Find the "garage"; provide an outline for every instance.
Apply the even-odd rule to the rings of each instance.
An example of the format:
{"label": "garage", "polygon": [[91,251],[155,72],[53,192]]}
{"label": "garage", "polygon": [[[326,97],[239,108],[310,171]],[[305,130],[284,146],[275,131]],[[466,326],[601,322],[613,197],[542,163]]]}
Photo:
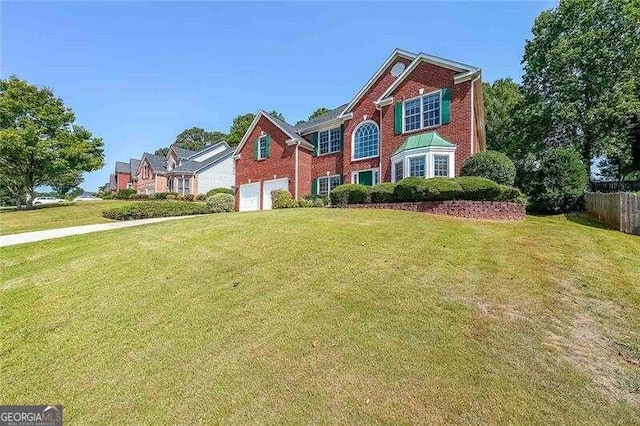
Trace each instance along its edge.
{"label": "garage", "polygon": [[279,179],[269,180],[263,182],[263,210],[270,210],[272,207],[271,192],[275,190],[283,190],[288,191],[288,178],[283,178]]}
{"label": "garage", "polygon": [[260,202],[260,183],[252,183],[250,184],[245,184],[240,186],[239,193],[239,211],[254,211],[259,210]]}

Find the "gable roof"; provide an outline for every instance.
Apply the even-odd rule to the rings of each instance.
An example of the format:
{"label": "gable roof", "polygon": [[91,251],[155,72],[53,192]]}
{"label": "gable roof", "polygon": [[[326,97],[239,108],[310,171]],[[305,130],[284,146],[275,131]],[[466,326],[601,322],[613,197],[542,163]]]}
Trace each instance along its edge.
{"label": "gable roof", "polygon": [[109,183],[109,189],[114,190],[115,190],[117,186],[115,174],[110,174]]}
{"label": "gable roof", "polygon": [[216,144],[207,145],[202,149],[199,151],[194,152],[190,157],[187,157],[190,159],[201,155],[220,146],[220,145],[224,145],[225,149],[230,147],[226,141],[222,140],[222,141],[215,143]]}
{"label": "gable roof", "polygon": [[456,71],[458,73],[454,78],[454,84],[458,82],[465,81],[465,77],[475,77],[476,74],[480,72],[480,69],[472,66],[431,55],[420,53],[415,58],[386,90],[382,94],[375,102],[377,104],[391,95],[396,88],[416,69],[418,65],[424,62],[433,64]]}
{"label": "gable roof", "polygon": [[344,104],[322,115],[309,120],[305,121],[294,126],[298,133],[303,134],[323,125],[324,124],[338,119],[342,112],[346,108],[348,104]]}
{"label": "gable roof", "polygon": [[131,172],[131,168],[129,163],[122,162],[118,161],[116,161],[115,166],[115,173],[123,173],[130,174]]}
{"label": "gable roof", "polygon": [[130,166],[130,170],[132,177],[133,180],[137,180],[137,171],[139,167],[141,161],[137,159],[131,158],[130,158],[129,162]]}
{"label": "gable roof", "polygon": [[188,158],[196,153],[196,151],[185,149],[175,145],[176,144],[172,144],[169,148],[169,151],[173,150],[178,158]]}
{"label": "gable roof", "polygon": [[259,121],[262,116],[269,120],[289,137],[290,141],[299,142],[304,147],[310,150],[313,150],[313,145],[308,142],[299,135],[295,127],[290,124],[283,121],[262,110],[259,110],[246,132],[241,141],[235,149],[235,155],[239,154],[241,150],[247,141],[249,136]]}
{"label": "gable roof", "polygon": [[236,148],[228,147],[220,152],[202,161],[197,161],[189,159],[182,159],[180,165],[175,167],[173,170],[168,171],[169,174],[189,173],[191,174],[196,173],[232,155]]}
{"label": "gable roof", "polygon": [[435,131],[434,131],[408,136],[403,143],[392,155],[396,155],[402,152],[413,149],[434,147],[447,148],[454,148],[457,146],[443,138]]}
{"label": "gable roof", "polygon": [[359,92],[355,96],[340,114],[341,117],[348,113],[381,76],[393,61],[400,57],[414,61],[417,55],[413,53],[397,48],[396,48],[387,59]]}
{"label": "gable roof", "polygon": [[160,156],[153,154],[145,152],[142,157],[140,164],[141,165],[143,164],[145,159],[146,159],[150,167],[156,172],[166,173],[165,157]]}

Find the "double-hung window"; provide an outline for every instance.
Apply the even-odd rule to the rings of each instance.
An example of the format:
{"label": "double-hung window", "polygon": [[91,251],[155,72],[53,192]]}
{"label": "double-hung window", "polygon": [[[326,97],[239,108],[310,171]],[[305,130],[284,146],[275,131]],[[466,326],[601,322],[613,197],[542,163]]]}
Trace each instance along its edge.
{"label": "double-hung window", "polygon": [[434,176],[438,177],[440,176],[445,177],[449,177],[449,156],[441,155],[434,155]]}
{"label": "double-hung window", "polygon": [[341,144],[342,137],[341,132],[341,128],[335,128],[328,130],[319,132],[318,137],[318,155],[322,155],[340,151],[342,149]]}
{"label": "double-hung window", "polygon": [[259,141],[258,154],[258,159],[263,159],[268,157],[268,145],[269,139],[268,135],[267,135],[259,137]]}
{"label": "double-hung window", "polygon": [[189,178],[179,178],[178,181],[178,192],[180,195],[184,195],[189,194]]}
{"label": "double-hung window", "polygon": [[318,191],[318,195],[325,195],[332,191],[336,187],[340,185],[341,180],[340,175],[335,175],[333,176],[320,177],[317,179],[318,183],[317,185]]}
{"label": "double-hung window", "polygon": [[395,163],[395,182],[398,182],[403,179],[404,175],[404,160],[402,160]]}
{"label": "double-hung window", "polygon": [[409,176],[414,177],[426,177],[426,156],[421,156],[419,157],[413,157],[409,158]]}
{"label": "double-hung window", "polygon": [[408,100],[404,102],[404,132],[441,125],[441,92],[440,91]]}

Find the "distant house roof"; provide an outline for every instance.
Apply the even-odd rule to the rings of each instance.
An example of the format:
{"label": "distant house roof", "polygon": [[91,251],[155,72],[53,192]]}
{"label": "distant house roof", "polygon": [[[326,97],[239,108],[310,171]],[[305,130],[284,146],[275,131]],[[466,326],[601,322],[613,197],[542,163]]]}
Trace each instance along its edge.
{"label": "distant house roof", "polygon": [[168,173],[174,174],[187,173],[195,173],[205,168],[218,162],[219,161],[232,155],[236,148],[231,147],[227,147],[226,149],[202,161],[197,161],[186,159],[181,160],[180,165],[176,167]]}
{"label": "distant house roof", "polygon": [[175,145],[171,145],[170,149],[173,149],[176,154],[179,158],[188,158],[192,156],[198,152],[182,148]]}
{"label": "distant house roof", "polygon": [[130,174],[131,170],[130,163],[120,162],[121,161],[116,161],[115,166],[115,173],[123,173]]}
{"label": "distant house roof", "polygon": [[109,184],[109,189],[114,190],[117,188],[116,177],[116,175],[114,174],[110,174]]}
{"label": "distant house roof", "polygon": [[137,180],[137,171],[139,167],[141,161],[137,159],[131,158],[129,161],[132,179],[133,181]]}
{"label": "distant house roof", "polygon": [[337,119],[348,104],[344,104],[322,115],[295,125],[296,131],[302,134],[309,130],[313,129],[323,124]]}
{"label": "distant house roof", "polygon": [[408,150],[431,147],[450,148],[454,148],[457,146],[443,138],[436,132],[435,131],[412,135],[406,138],[402,145],[392,154],[395,155]]}
{"label": "distant house roof", "polygon": [[142,157],[142,162],[146,158],[151,168],[156,172],[164,173],[166,172],[165,157],[145,152]]}

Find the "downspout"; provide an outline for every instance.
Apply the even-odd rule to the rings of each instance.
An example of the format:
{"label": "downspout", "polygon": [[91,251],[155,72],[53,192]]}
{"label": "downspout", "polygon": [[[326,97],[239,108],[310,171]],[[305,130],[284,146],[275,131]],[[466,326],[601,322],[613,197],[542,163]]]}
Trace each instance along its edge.
{"label": "downspout", "polygon": [[300,141],[297,141],[296,145],[295,154],[295,185],[294,189],[295,193],[295,199],[297,202],[298,198],[298,183],[299,167],[298,163],[299,159],[299,149]]}
{"label": "downspout", "polygon": [[480,79],[480,74],[476,78],[471,81],[471,114],[470,135],[470,139],[471,143],[470,150],[470,156],[474,155],[475,124],[475,95],[474,97],[475,89],[475,82]]}

